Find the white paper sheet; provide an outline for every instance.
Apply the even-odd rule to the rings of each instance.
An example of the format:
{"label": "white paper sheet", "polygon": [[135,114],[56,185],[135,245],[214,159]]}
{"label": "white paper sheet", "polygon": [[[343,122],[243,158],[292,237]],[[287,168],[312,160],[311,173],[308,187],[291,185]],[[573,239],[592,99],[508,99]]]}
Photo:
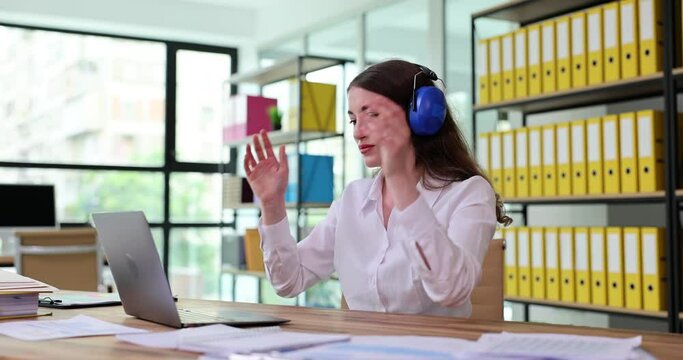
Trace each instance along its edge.
{"label": "white paper sheet", "polygon": [[353,336],[349,342],[331,344],[300,350],[269,355],[263,358],[300,360],[307,359],[336,360],[357,360],[361,359],[366,360],[373,359],[396,360],[421,359],[452,360],[457,359],[459,354],[472,348],[475,342],[461,339],[442,337],[412,336]]}
{"label": "white paper sheet", "polygon": [[251,329],[247,330],[220,324],[211,325],[193,328],[154,333],[122,335],[117,336],[117,340],[148,347],[170,349],[179,349],[182,342],[190,342],[196,339],[235,338],[244,334],[249,334],[279,331],[279,327],[268,327]]}
{"label": "white paper sheet", "polygon": [[641,344],[642,340],[640,336],[626,339],[558,334],[524,334],[503,333],[499,334],[483,334],[465,358],[496,357],[507,357],[537,359],[546,357],[554,359],[601,359],[605,360],[628,359],[632,357],[635,351]]}
{"label": "white paper sheet", "polygon": [[190,341],[182,341],[179,347],[180,350],[215,354],[226,357],[235,353],[267,353],[273,351],[288,351],[326,344],[340,342],[345,342],[349,340],[351,336],[344,334],[331,334],[313,333],[291,332],[282,331],[278,332],[264,333],[250,336],[246,336],[239,334],[201,339],[197,338]]}
{"label": "white paper sheet", "polygon": [[62,320],[41,320],[19,321],[4,323],[0,323],[0,334],[12,337],[17,339],[31,341],[78,337],[122,334],[127,333],[145,333],[146,330],[137,329],[107,322],[83,315],[79,315],[70,319]]}
{"label": "white paper sheet", "polygon": [[326,334],[291,332],[280,331],[280,327],[267,327],[244,329],[222,325],[211,325],[202,327],[157,333],[126,335],[117,336],[118,340],[148,347],[172,349],[202,353],[211,353],[221,357],[227,357],[234,353],[266,352],[279,350],[296,349],[316,345],[349,340],[350,336],[343,334]]}

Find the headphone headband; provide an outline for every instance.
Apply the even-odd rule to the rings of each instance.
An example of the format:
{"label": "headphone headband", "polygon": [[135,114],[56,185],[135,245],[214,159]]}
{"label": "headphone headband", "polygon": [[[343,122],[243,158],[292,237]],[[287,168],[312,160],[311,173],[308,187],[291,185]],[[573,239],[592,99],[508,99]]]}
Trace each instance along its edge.
{"label": "headphone headband", "polygon": [[418,75],[423,74],[433,81],[437,81],[438,77],[435,72],[423,65],[415,64],[419,70],[414,76],[413,83],[412,96],[411,103],[412,111],[416,111],[417,107],[416,100],[416,91],[417,93],[416,80]]}

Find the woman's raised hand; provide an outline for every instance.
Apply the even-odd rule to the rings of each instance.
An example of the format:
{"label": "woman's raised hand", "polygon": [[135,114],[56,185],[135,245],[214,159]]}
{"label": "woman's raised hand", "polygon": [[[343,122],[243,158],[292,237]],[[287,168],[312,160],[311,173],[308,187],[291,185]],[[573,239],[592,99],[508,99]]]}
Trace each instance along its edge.
{"label": "woman's raised hand", "polygon": [[284,205],[284,198],[288,182],[288,164],[284,144],[279,147],[279,162],[274,153],[272,145],[265,130],[261,130],[258,135],[253,135],[252,140],[253,144],[247,144],[244,165],[248,181],[255,196],[259,198],[263,207]]}

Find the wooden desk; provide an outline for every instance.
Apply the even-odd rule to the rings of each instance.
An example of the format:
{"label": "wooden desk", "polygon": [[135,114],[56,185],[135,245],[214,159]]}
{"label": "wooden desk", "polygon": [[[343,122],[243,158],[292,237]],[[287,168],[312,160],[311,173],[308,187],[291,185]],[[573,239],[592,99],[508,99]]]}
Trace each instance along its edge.
{"label": "wooden desk", "polygon": [[[446,317],[406,315],[282,306],[276,306],[197,300],[180,300],[179,305],[212,309],[222,307],[262,313],[290,319],[291,323],[282,326],[287,331],[336,332],[363,335],[407,335],[448,336],[476,340],[482,333],[507,331],[512,332],[549,332],[584,335],[623,337],[643,335],[643,347],[657,358],[666,359],[679,357],[683,352],[683,335],[664,333],[645,332],[640,334],[631,331],[599,329],[592,328],[495,321],[479,321]],[[11,358],[120,359],[124,358],[147,359],[167,358],[180,359],[196,359],[198,355],[193,353],[147,348],[117,341],[113,336],[105,336],[56,340],[41,342],[24,342],[0,335],[0,355]],[[107,321],[133,327],[155,331],[167,331],[172,329],[164,326],[130,317],[125,314],[121,306],[68,310],[53,310],[54,315],[37,318],[33,321],[38,321],[70,318],[78,314],[88,315]]]}

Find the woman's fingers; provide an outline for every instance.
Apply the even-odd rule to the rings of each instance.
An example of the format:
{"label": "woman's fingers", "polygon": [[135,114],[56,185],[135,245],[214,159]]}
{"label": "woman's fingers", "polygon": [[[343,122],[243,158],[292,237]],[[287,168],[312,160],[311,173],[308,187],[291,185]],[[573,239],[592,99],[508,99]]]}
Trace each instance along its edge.
{"label": "woman's fingers", "polygon": [[280,165],[279,170],[284,171],[288,172],[288,161],[285,149],[285,145],[281,145],[279,149],[279,155]]}
{"label": "woman's fingers", "polygon": [[252,153],[251,147],[248,143],[246,147],[245,162],[245,169],[249,169],[248,173],[249,173],[253,170],[257,163],[256,162]]}
{"label": "woman's fingers", "polygon": [[254,135],[253,136],[253,140],[256,156],[257,157],[259,161],[264,161],[266,157],[257,134],[256,134]]}
{"label": "woman's fingers", "polygon": [[273,148],[266,131],[265,130],[261,130],[260,132],[263,145],[265,149],[266,155],[269,158],[274,158],[275,156],[273,150]]}

